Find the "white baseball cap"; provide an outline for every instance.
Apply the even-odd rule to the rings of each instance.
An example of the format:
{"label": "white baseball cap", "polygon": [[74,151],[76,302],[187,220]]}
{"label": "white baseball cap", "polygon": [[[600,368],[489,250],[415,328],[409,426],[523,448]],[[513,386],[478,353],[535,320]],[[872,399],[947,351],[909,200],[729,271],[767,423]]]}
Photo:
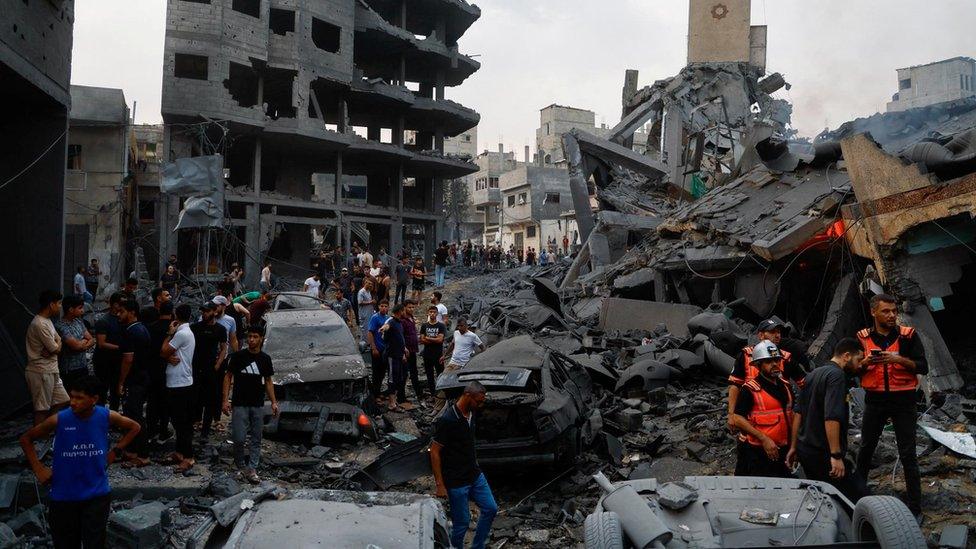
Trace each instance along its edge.
{"label": "white baseball cap", "polygon": [[230,302],[229,301],[225,296],[220,295],[213,297],[212,301],[214,304],[227,306]]}

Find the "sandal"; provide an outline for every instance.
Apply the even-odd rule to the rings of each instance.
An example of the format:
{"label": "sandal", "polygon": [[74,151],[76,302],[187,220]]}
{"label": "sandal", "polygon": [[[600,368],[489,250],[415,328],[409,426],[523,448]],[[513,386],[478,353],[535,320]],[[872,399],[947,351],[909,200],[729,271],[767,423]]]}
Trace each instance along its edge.
{"label": "sandal", "polygon": [[134,468],[139,468],[147,466],[152,462],[147,458],[142,458],[136,455],[125,459],[127,460],[122,463],[122,467],[127,469]]}
{"label": "sandal", "polygon": [[174,473],[184,473],[189,470],[192,469],[195,464],[195,460],[191,459],[185,459],[178,465],[173,469]]}

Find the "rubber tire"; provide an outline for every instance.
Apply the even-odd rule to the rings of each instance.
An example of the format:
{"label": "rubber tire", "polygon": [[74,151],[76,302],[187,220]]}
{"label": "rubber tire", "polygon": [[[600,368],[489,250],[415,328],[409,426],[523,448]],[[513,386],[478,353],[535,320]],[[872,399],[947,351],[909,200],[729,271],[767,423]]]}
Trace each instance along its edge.
{"label": "rubber tire", "polygon": [[860,499],[855,506],[852,522],[855,540],[859,542],[877,542],[882,549],[926,549],[927,545],[915,518],[902,501],[893,496],[868,496]]}
{"label": "rubber tire", "polygon": [[618,515],[614,512],[594,512],[587,516],[584,523],[585,549],[624,549],[622,528]]}

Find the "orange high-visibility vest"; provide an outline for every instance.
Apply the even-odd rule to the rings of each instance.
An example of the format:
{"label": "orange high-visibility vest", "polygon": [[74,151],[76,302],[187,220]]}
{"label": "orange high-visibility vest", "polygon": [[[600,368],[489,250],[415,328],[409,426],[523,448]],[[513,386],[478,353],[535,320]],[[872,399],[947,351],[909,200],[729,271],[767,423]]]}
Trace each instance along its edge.
{"label": "orange high-visibility vest", "polygon": [[[771,394],[765,391],[754,378],[742,386],[752,392],[754,401],[752,410],[746,419],[758,430],[770,437],[779,447],[786,447],[789,443],[793,417],[792,406],[792,397],[788,383],[784,380],[778,381],[784,384],[787,396],[787,402],[785,406]],[[750,434],[740,434],[740,439],[755,446],[762,446],[762,442]]]}
{"label": "orange high-visibility vest", "polygon": [[[877,392],[888,391],[893,392],[915,390],[919,384],[915,373],[898,364],[890,363],[881,364],[869,365],[866,370],[861,376],[861,385],[864,390]],[[875,349],[899,354],[901,340],[911,338],[915,332],[913,327],[898,327],[899,334],[888,348],[883,349],[874,342],[870,336],[870,329],[864,329],[858,332],[857,336],[862,345],[866,358]]]}

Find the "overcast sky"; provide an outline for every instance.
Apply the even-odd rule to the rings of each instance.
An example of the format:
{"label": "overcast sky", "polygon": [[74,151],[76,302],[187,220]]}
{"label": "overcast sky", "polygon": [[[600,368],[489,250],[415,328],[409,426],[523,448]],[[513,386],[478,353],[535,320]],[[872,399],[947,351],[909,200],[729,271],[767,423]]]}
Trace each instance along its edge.
{"label": "overcast sky", "polygon": [[[687,0],[481,0],[482,17],[461,40],[461,52],[476,56],[483,68],[459,88],[448,90],[447,97],[480,111],[479,149],[495,149],[500,141],[520,154],[525,144],[534,146],[541,108],[553,103],[595,110],[598,123],[614,124],[619,120],[621,88],[625,69],[640,69],[640,87],[676,73],[686,62]],[[971,30],[976,17],[976,0],[753,0],[752,23],[769,25],[768,71],[782,71],[794,88],[777,93],[794,102],[794,126],[805,136],[881,110],[897,88],[895,68],[963,55],[976,57],[976,34]],[[122,88],[130,105],[137,100],[136,118],[138,122],[159,123],[166,0],[88,0],[76,2],[72,83]]]}

